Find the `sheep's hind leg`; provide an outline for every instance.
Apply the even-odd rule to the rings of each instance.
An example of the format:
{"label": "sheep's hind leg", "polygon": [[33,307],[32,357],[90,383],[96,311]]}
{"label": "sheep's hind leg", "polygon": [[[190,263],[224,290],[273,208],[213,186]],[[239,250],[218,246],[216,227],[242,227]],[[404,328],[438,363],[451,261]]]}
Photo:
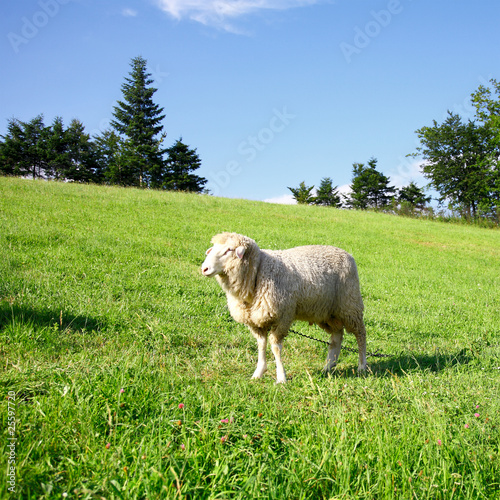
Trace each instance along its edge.
{"label": "sheep's hind leg", "polygon": [[342,324],[336,321],[331,322],[318,325],[331,335],[330,340],[327,357],[325,365],[323,369],[323,373],[330,373],[334,369],[337,364],[338,359],[340,354],[343,337],[344,328]]}
{"label": "sheep's hind leg", "polygon": [[365,372],[367,368],[366,351],[366,330],[363,322],[355,334],[358,346],[359,356],[358,368],[358,372]]}
{"label": "sheep's hind leg", "polygon": [[353,333],[355,335],[358,347],[359,356],[358,367],[358,372],[365,372],[367,368],[366,351],[366,331],[363,319],[362,314],[360,314],[348,323],[346,323],[346,329],[349,333]]}
{"label": "sheep's hind leg", "polygon": [[270,333],[271,348],[275,358],[276,368],[276,383],[286,383],[286,375],[283,364],[281,359],[281,355],[283,344],[282,342],[288,331],[291,324],[288,324],[286,328],[282,326],[277,328]]}
{"label": "sheep's hind leg", "polygon": [[272,343],[271,348],[275,357],[276,367],[276,383],[286,383],[286,375],[283,364],[281,360],[281,353],[283,344],[281,343]]}
{"label": "sheep's hind leg", "polygon": [[267,340],[267,334],[256,330],[252,330],[252,332],[255,337],[257,341],[258,347],[258,360],[256,369],[253,374],[251,378],[261,378],[267,370],[266,352]]}

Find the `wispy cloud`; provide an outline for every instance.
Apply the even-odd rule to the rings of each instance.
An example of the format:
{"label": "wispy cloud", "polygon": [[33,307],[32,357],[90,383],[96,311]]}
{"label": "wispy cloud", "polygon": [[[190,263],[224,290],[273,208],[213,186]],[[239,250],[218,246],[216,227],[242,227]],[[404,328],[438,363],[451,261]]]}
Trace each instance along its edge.
{"label": "wispy cloud", "polygon": [[124,8],[122,11],[122,15],[125,17],[136,17],[138,14],[139,13],[135,10],[130,8]]}
{"label": "wispy cloud", "polygon": [[199,22],[205,25],[212,26],[232,32],[238,32],[238,30],[232,25],[230,21],[241,17],[250,14],[265,10],[282,10],[313,5],[323,3],[328,0],[156,0],[161,9],[173,17],[180,20],[186,18]]}
{"label": "wispy cloud", "polygon": [[293,195],[289,194],[283,194],[283,195],[271,198],[266,199],[262,200],[265,202],[279,204],[295,204],[297,203]]}

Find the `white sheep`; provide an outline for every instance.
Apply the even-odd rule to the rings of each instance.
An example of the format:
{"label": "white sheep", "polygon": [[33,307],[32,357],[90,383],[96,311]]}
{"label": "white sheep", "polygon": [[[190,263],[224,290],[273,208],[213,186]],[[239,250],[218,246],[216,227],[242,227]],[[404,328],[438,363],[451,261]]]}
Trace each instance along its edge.
{"label": "white sheep", "polygon": [[281,251],[261,250],[252,238],[234,233],[223,233],[212,237],[213,246],[206,251],[206,258],[201,267],[203,276],[215,277],[226,293],[229,310],[235,320],[248,326],[258,342],[258,363],[252,378],[260,378],[267,371],[266,350],[268,334],[276,363],[277,384],[285,382],[286,376],[281,359],[282,343],[294,321],[299,320],[318,325],[330,334],[330,343],[324,371],[328,372],[335,367],[340,353],[344,328],[355,335],[359,351],[358,371],[366,370],[366,332],[363,320],[363,306],[356,264],[352,256],[343,250],[332,246],[310,245]]}

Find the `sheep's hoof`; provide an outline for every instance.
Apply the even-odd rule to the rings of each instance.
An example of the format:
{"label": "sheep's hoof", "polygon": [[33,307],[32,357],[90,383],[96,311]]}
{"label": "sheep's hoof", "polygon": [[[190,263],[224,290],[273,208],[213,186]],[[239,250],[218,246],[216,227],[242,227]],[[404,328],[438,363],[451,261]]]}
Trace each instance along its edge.
{"label": "sheep's hoof", "polygon": [[359,376],[366,376],[372,373],[373,373],[369,367],[367,366],[363,367],[365,368],[358,368],[358,370],[357,372]]}
{"label": "sheep's hoof", "polygon": [[282,368],[281,370],[277,370],[276,377],[276,384],[281,384],[286,383],[286,373]]}
{"label": "sheep's hoof", "polygon": [[337,365],[336,363],[334,364],[326,364],[322,370],[322,374],[324,377],[333,376],[333,375],[336,370]]}
{"label": "sheep's hoof", "polygon": [[254,379],[258,379],[262,378],[262,377],[267,370],[267,368],[262,368],[264,369],[257,369],[254,373],[251,378]]}

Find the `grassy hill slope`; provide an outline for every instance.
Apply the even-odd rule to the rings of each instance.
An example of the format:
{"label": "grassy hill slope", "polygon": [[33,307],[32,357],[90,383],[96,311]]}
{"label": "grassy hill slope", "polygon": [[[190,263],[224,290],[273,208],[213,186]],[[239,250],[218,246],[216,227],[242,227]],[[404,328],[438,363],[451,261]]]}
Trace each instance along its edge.
{"label": "grassy hill slope", "polygon": [[[8,467],[10,437],[15,436],[15,486],[12,498],[97,498],[419,498],[498,498],[500,487],[500,231],[402,218],[381,214],[303,206],[285,206],[204,196],[0,178],[0,362],[2,476]],[[391,358],[369,358],[370,375],[356,376],[357,355],[343,352],[336,372],[331,378],[320,375],[327,347],[292,334],[285,340],[284,361],[290,382],[283,386],[274,386],[274,363],[262,381],[249,381],[257,359],[256,343],[245,327],[232,321],[217,282],[201,277],[199,269],[212,235],[225,230],[251,235],[262,248],[285,248],[305,244],[331,244],[348,250],[357,260],[364,300],[369,349],[395,355]],[[297,322],[297,330],[325,339],[322,330]],[[16,418],[15,433],[9,435],[9,410]],[[11,484],[0,481],[0,497]],[[354,337],[346,336],[344,345],[355,346]],[[6,398],[16,392],[15,408]]]}

